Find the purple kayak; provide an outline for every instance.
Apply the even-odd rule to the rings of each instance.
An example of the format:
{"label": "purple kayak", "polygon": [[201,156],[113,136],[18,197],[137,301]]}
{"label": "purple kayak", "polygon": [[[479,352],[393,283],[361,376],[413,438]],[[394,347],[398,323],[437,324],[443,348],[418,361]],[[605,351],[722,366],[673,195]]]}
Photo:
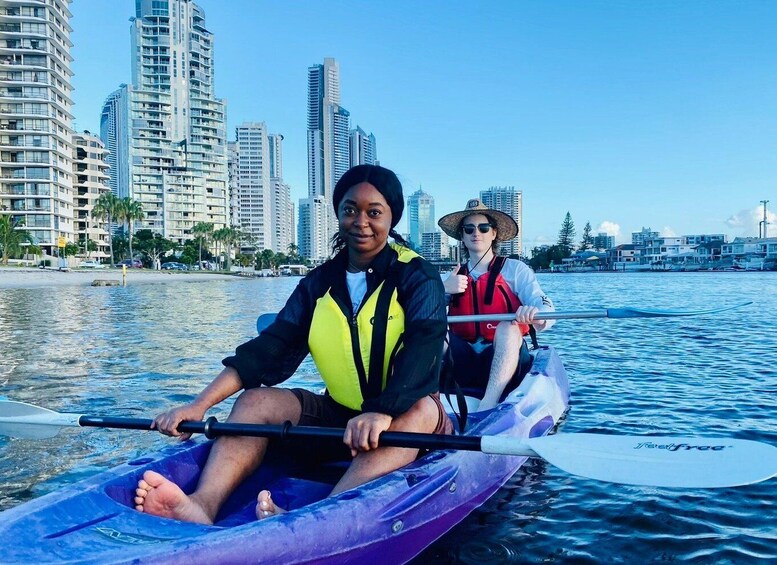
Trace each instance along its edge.
{"label": "purple kayak", "polygon": [[[193,491],[212,442],[201,438],[151,454],[0,513],[0,562],[5,563],[180,563],[215,564],[253,562],[284,563],[387,563],[401,563],[412,559],[492,496],[527,460],[522,456],[491,455],[476,451],[434,450],[405,467],[366,484],[333,497],[326,497],[344,470],[342,463],[307,469],[271,452],[260,469],[242,484],[224,506],[214,525],[208,526],[155,517],[133,510],[134,487],[145,470],[153,469],[174,480],[187,492]],[[537,351],[531,372],[510,396],[493,411],[471,414],[466,435],[497,435],[516,438],[539,437],[552,431],[568,408],[569,388],[565,369],[553,349],[545,346]],[[275,502],[291,511],[259,521],[253,516],[257,492],[264,488],[272,491]]]}

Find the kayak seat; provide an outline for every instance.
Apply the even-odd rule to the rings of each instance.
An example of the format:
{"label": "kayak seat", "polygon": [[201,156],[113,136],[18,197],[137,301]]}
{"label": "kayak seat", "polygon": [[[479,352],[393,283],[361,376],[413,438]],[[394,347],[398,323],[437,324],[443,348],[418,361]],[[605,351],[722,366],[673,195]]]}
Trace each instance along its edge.
{"label": "kayak seat", "polygon": [[[273,500],[278,506],[287,510],[294,510],[321,500],[327,497],[333,488],[331,484],[292,477],[282,477],[275,481],[267,484],[263,487],[271,492]],[[217,521],[215,525],[221,527],[232,527],[256,521],[255,507],[257,498],[253,498],[239,510]]]}
{"label": "kayak seat", "polygon": [[263,465],[240,485],[223,506],[216,520],[216,527],[231,527],[251,522],[256,520],[255,512],[256,498],[258,492],[265,489],[271,491],[274,502],[286,510],[293,510],[326,498],[347,468],[348,462],[334,462],[315,465],[305,465],[293,460],[283,449],[277,450],[270,447]]}

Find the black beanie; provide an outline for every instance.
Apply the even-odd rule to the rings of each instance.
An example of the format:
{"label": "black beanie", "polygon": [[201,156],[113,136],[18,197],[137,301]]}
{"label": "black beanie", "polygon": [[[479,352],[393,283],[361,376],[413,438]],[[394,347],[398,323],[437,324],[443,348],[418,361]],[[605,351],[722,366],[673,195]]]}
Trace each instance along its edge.
{"label": "black beanie", "polygon": [[404,208],[404,197],[401,183],[393,171],[380,166],[363,164],[352,167],[342,176],[335,186],[333,194],[333,205],[337,216],[339,205],[345,194],[352,187],[363,182],[367,182],[375,187],[384,197],[392,212],[392,218],[391,227],[394,228],[401,219]]}

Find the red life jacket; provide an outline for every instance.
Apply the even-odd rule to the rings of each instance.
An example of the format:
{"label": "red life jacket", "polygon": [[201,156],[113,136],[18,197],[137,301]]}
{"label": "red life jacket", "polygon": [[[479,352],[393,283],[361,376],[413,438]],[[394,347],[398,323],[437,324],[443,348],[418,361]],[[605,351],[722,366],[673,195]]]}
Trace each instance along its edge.
{"label": "red life jacket", "polygon": [[[497,314],[514,313],[521,304],[501,274],[506,258],[501,256],[495,256],[490,265],[487,274],[482,274],[476,282],[469,273],[466,265],[462,265],[456,274],[466,275],[468,279],[467,289],[464,293],[453,295],[449,309],[449,315]],[[452,332],[466,341],[475,342],[479,337],[492,343],[498,322],[494,321],[486,321],[475,323],[459,323],[451,324],[450,328]],[[522,335],[529,334],[529,325],[521,324]]]}

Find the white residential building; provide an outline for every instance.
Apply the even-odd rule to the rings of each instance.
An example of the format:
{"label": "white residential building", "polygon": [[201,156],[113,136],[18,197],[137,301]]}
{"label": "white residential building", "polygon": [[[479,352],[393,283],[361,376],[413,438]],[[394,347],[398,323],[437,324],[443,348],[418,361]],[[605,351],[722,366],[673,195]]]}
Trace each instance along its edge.
{"label": "white residential building", "polygon": [[232,197],[237,200],[235,224],[245,236],[241,247],[247,250],[260,251],[273,248],[272,235],[272,187],[270,181],[270,150],[266,124],[262,122],[246,122],[236,127],[236,162],[237,178],[233,180],[234,192]]}
{"label": "white residential building", "polygon": [[501,211],[512,217],[518,225],[519,229],[517,236],[513,239],[499,244],[499,254],[507,256],[512,255],[522,255],[522,191],[516,190],[514,186],[505,186],[503,187],[495,186],[480,192],[480,198],[483,204],[490,208]]}
{"label": "white residential building", "polygon": [[238,193],[237,189],[238,175],[237,164],[238,166],[237,143],[234,141],[227,141],[227,148],[228,187],[228,216],[227,223],[231,226],[237,225],[238,221]]}
{"label": "white residential building", "polygon": [[10,215],[14,222],[21,222],[44,253],[53,255],[59,239],[75,242],[75,234],[73,201],[72,130],[71,39],[69,0],[0,0],[0,214]]}
{"label": "white residential building", "polygon": [[282,146],[283,136],[279,134],[268,134],[265,122],[245,122],[236,128],[236,141],[229,144],[230,190],[230,204],[232,224],[239,228],[244,235],[241,248],[244,253],[253,253],[265,250],[287,253],[290,244],[294,242],[294,215],[289,186],[284,183],[282,176]]}
{"label": "white residential building", "polygon": [[272,250],[278,253],[288,253],[290,245],[296,243],[294,207],[291,197],[291,188],[283,180],[283,150],[282,143],[285,137],[280,134],[268,134],[269,150],[270,176],[272,199],[272,227],[273,233]]}
{"label": "white residential building", "polygon": [[648,263],[686,261],[695,257],[695,252],[696,244],[690,244],[686,243],[685,238],[681,237],[660,237],[645,240],[645,244],[642,252],[642,256]]}
{"label": "white residential building", "polygon": [[108,153],[106,160],[109,166],[109,179],[108,183],[113,194],[120,198],[130,197],[130,182],[129,178],[130,168],[129,158],[131,141],[130,106],[130,87],[123,83],[118,89],[109,95],[104,103],[101,115],[100,130],[100,137],[104,142]]}
{"label": "white residential building", "polygon": [[450,255],[449,240],[448,235],[438,230],[431,232],[424,232],[421,237],[421,255],[428,260],[441,260],[448,259]]}
{"label": "white residential building", "polygon": [[279,177],[272,177],[270,181],[272,194],[272,250],[277,253],[289,254],[289,246],[295,242],[296,236],[294,228],[295,224],[294,207],[291,197],[291,191],[290,186],[283,182],[283,179]]}
{"label": "white residential building", "polygon": [[645,247],[646,240],[652,240],[658,238],[660,234],[657,232],[651,230],[651,228],[646,228],[644,226],[640,232],[632,232],[632,244],[636,245],[638,248]]}
{"label": "white residential building", "polygon": [[[108,151],[100,138],[85,131],[81,134],[73,134],[74,211],[74,219],[75,237],[81,250],[78,256],[96,259],[108,259],[110,254],[108,235],[109,227],[105,219],[93,217],[92,211],[100,195],[111,191],[108,172],[109,168],[106,159]],[[96,243],[96,249],[91,252],[90,247]]]}
{"label": "white residential building", "polygon": [[228,207],[225,103],[215,97],[214,84],[213,34],[205,28],[205,12],[191,0],[136,0],[136,14],[132,21],[133,68],[130,110],[132,143],[130,153],[131,181],[130,196],[142,204],[146,217],[138,224],[179,242],[192,238],[191,229],[199,222],[209,222],[217,229],[227,226]]}

